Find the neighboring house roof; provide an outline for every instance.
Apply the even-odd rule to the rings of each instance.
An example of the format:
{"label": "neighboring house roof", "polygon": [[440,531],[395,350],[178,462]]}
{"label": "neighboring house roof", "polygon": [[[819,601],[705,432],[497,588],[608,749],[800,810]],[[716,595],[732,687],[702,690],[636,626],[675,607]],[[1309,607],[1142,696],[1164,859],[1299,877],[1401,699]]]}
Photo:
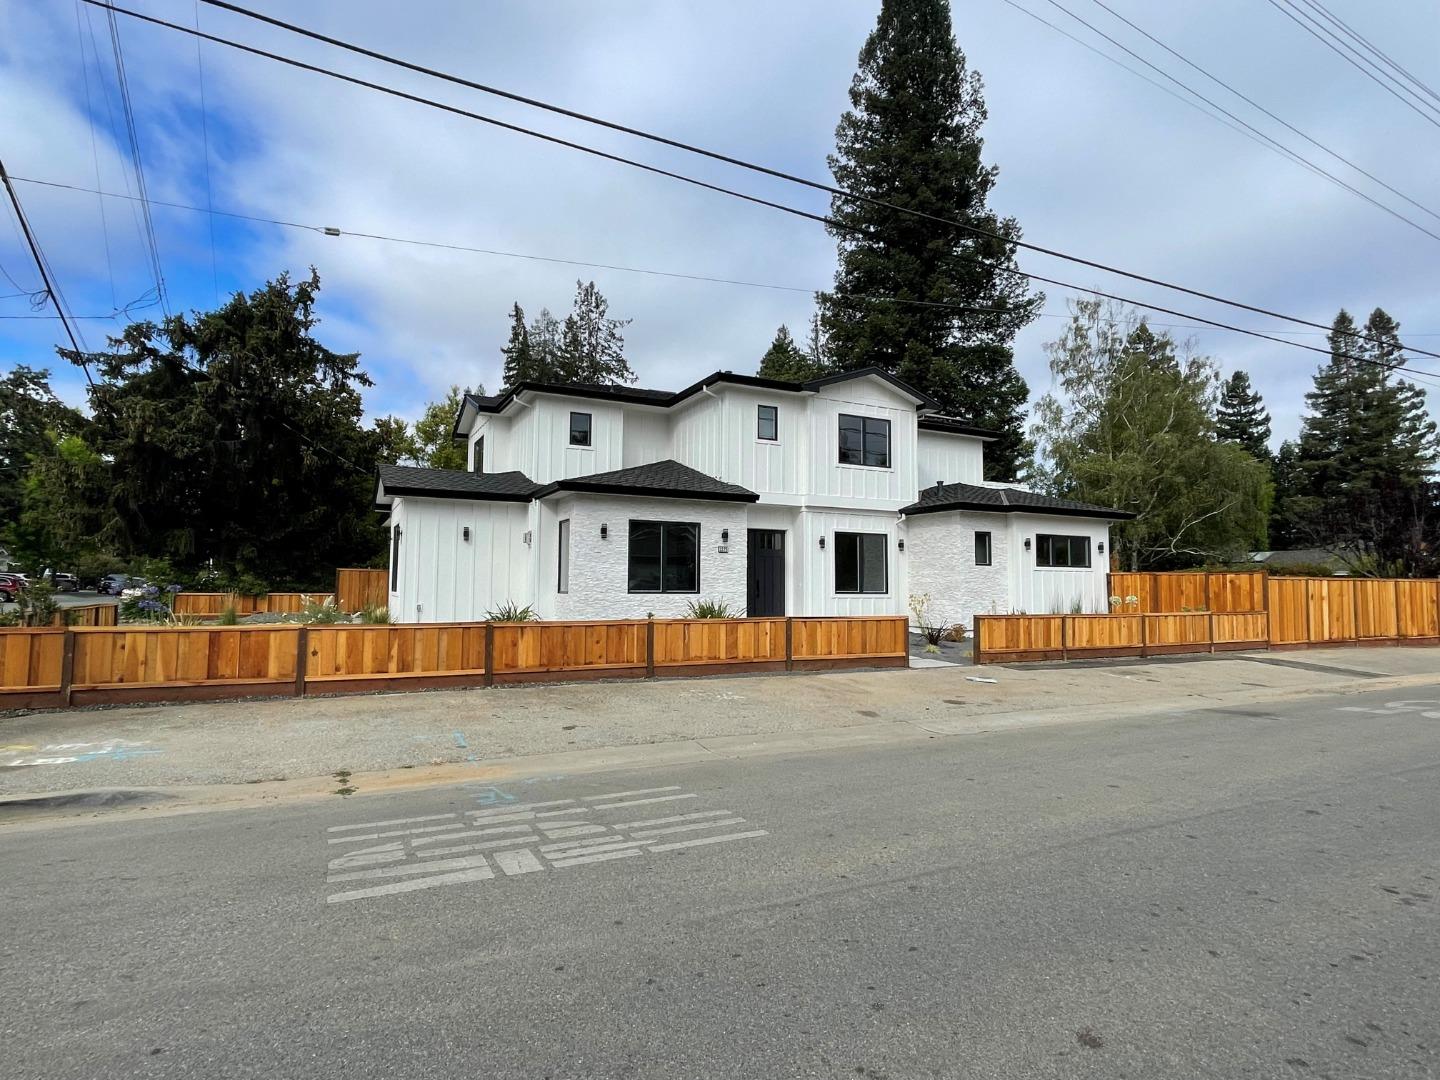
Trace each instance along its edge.
{"label": "neighboring house roof", "polygon": [[933,485],[922,490],[916,502],[902,509],[900,513],[907,515],[964,510],[1006,513],[1027,513],[1123,520],[1134,518],[1135,514],[1101,506],[1009,487],[993,487],[956,483]]}
{"label": "neighboring house roof", "polygon": [[688,499],[745,502],[756,502],[760,496],[746,488],[719,480],[671,459],[609,472],[559,480],[539,490],[534,497],[543,498],[558,492],[577,492]]}
{"label": "neighboring house roof", "polygon": [[1338,571],[1348,572],[1349,566],[1343,552],[1325,548],[1306,548],[1302,549],[1285,549],[1250,552],[1251,561],[1270,567],[1278,567],[1322,565]]}
{"label": "neighboring house roof", "polygon": [[[824,387],[862,378],[877,378],[913,400],[921,408],[933,411],[940,407],[933,399],[881,368],[868,367],[852,371],[838,373],[803,382],[782,381],[718,370],[681,391],[667,391],[616,385],[523,382],[502,394],[493,396],[465,395],[452,433],[458,438],[467,414],[503,412],[521,393],[534,392],[668,408],[680,404],[710,386],[721,383],[792,393],[814,392]],[[994,434],[974,429],[975,434]]]}
{"label": "neighboring house roof", "polygon": [[378,469],[376,507],[384,507],[392,497],[409,495],[436,498],[451,498],[479,500],[529,502],[542,487],[520,472],[476,473],[467,471],[380,464]]}

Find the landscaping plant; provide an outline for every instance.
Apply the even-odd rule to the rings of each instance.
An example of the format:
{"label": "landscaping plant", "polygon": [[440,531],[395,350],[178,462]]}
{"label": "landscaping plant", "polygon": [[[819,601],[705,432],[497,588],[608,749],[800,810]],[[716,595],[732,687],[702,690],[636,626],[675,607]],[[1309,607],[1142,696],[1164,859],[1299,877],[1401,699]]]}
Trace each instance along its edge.
{"label": "landscaping plant", "polygon": [[685,617],[692,619],[728,619],[740,617],[738,613],[732,610],[726,602],[718,600],[692,600],[687,603]]}
{"label": "landscaping plant", "polygon": [[486,612],[486,620],[492,622],[518,622],[539,621],[539,616],[533,609],[531,605],[520,606],[512,601],[507,601],[495,610]]}

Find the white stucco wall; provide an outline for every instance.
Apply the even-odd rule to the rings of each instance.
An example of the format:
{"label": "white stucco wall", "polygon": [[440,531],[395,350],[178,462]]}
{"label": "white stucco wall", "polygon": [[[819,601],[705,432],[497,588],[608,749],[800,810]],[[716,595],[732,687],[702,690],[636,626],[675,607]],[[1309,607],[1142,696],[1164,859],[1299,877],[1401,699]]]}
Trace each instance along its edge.
{"label": "white stucco wall", "polygon": [[[742,614],[746,604],[746,504],[722,502],[582,495],[577,494],[555,513],[554,522],[567,515],[571,523],[570,593],[555,594],[555,554],[548,557],[539,572],[542,588],[552,595],[556,619],[642,618],[652,612],[658,617],[682,617],[689,601],[722,600]],[[633,520],[687,522],[699,523],[700,579],[698,593],[629,593],[628,588],[629,521]],[[728,552],[721,552],[721,531],[729,529]],[[608,539],[600,539],[600,524],[608,524]]]}
{"label": "white stucco wall", "polygon": [[[1010,612],[1010,527],[1005,515],[959,512],[914,515],[905,519],[906,553],[909,569],[909,593],[930,595],[930,616],[938,623],[961,623],[973,629],[975,614],[1002,614]],[[991,532],[992,564],[988,567],[975,565],[974,535],[978,530]]]}

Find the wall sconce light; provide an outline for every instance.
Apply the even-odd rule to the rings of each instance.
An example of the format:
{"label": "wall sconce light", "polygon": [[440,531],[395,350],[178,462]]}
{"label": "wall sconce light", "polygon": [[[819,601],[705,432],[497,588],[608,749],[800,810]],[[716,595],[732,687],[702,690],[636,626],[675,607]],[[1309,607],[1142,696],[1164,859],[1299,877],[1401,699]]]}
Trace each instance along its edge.
{"label": "wall sconce light", "polygon": [[728,544],[729,540],[729,529],[722,529],[720,538],[722,544]]}
{"label": "wall sconce light", "polygon": [[903,552],[905,549],[905,539],[899,539],[897,543],[897,547],[900,552]]}
{"label": "wall sconce light", "polygon": [[1026,537],[1023,544],[1025,550],[1030,551],[1032,546],[1032,542],[1030,537]]}
{"label": "wall sconce light", "polygon": [[821,550],[825,549],[826,543],[825,536],[821,535],[819,538],[819,546]]}
{"label": "wall sconce light", "polygon": [[602,524],[600,527],[600,537],[603,541],[608,539],[608,524]]}
{"label": "wall sconce light", "polygon": [[1105,551],[1105,545],[1103,541],[1098,544],[1098,552],[1102,555]]}
{"label": "wall sconce light", "polygon": [[462,539],[467,542],[471,539],[471,531],[469,526],[462,527]]}
{"label": "wall sconce light", "polygon": [[530,546],[533,541],[533,532],[527,529],[523,535],[523,541],[526,546]]}

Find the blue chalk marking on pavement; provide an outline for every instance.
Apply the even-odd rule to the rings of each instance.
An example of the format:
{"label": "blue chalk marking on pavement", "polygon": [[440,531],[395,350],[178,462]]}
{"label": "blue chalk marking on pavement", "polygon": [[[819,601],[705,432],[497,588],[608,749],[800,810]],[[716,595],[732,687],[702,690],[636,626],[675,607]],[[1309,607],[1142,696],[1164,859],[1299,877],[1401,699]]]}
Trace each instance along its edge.
{"label": "blue chalk marking on pavement", "polygon": [[463,735],[460,731],[455,731],[453,734],[457,747],[462,748],[466,748],[467,744]]}

